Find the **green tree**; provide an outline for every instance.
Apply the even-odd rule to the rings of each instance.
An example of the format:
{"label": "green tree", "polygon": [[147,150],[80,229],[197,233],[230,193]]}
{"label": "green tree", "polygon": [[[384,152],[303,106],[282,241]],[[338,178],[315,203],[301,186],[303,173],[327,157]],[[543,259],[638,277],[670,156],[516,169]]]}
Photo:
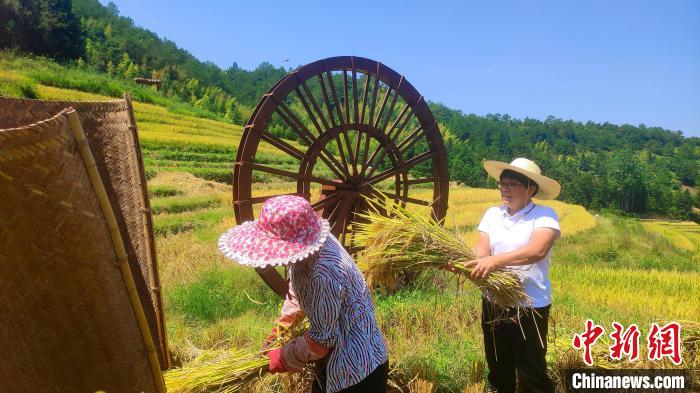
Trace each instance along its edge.
{"label": "green tree", "polygon": [[35,0],[13,1],[5,0],[0,2],[0,31],[0,48],[11,48],[30,53],[52,57],[59,60],[76,59],[85,55],[85,40],[79,18],[73,13],[70,0]]}

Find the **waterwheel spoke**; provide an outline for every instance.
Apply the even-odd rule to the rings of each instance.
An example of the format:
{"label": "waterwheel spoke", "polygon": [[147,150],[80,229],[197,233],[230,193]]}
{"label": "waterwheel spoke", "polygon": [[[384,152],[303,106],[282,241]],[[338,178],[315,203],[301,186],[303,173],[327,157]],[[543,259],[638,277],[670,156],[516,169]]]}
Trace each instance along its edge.
{"label": "waterwheel spoke", "polygon": [[351,187],[343,183],[334,182],[334,181],[317,177],[312,175],[306,175],[277,168],[267,166],[262,164],[251,162],[239,161],[234,164],[238,166],[247,166],[254,170],[291,178],[292,179],[332,186],[341,189],[350,189]]}
{"label": "waterwheel spoke", "polygon": [[[332,107],[327,91],[323,77],[323,74],[319,74],[318,79],[322,92],[322,93],[328,113],[331,122],[334,127],[337,125],[335,118],[333,114]],[[336,143],[341,160],[342,167],[347,170],[343,171],[349,175],[348,166],[345,155],[340,136],[336,135],[334,139]],[[342,121],[342,117],[339,117],[339,120]],[[332,87],[332,79],[330,82]]]}
{"label": "waterwheel spoke", "polygon": [[347,222],[348,214],[352,208],[354,203],[354,198],[348,197],[341,200],[336,207],[329,218],[329,220],[331,223],[331,231],[335,236],[339,236],[341,233],[343,228],[347,227],[346,222]]}
{"label": "waterwheel spoke", "polygon": [[[330,78],[328,82],[331,86],[331,89],[334,101],[338,110],[338,122],[337,124],[333,115],[333,110],[330,99],[328,97],[328,93],[326,89],[326,84],[323,79],[323,74],[318,74],[318,80],[321,86],[321,91],[323,94],[323,98],[326,103],[326,107],[328,110],[328,114],[334,127],[343,122],[343,117],[340,111],[340,106],[333,82],[332,78],[329,71],[326,71],[326,75]],[[338,148],[338,152],[342,164],[345,169],[344,173],[350,174],[348,164],[345,158],[345,151],[342,140],[340,139],[340,135],[335,135],[335,143]]]}
{"label": "waterwheel spoke", "polygon": [[431,178],[421,178],[402,181],[403,184],[410,185],[422,184],[427,183],[431,183],[435,182],[436,179],[433,177],[429,177]]}
{"label": "waterwheel spoke", "polygon": [[[350,101],[348,90],[348,80],[347,69],[343,68],[342,72],[343,90],[343,103],[345,119],[345,124],[351,124]],[[348,160],[352,167],[352,172],[355,176],[357,172],[356,166],[356,162],[354,160],[354,154],[351,143],[350,138],[348,131],[343,131],[343,139],[347,148],[348,156]]]}
{"label": "waterwheel spoke", "polygon": [[[405,127],[408,123],[413,115],[413,111],[409,111],[404,120],[399,127],[393,126],[391,130],[386,135],[391,139],[394,144],[396,144],[398,137],[402,134]],[[379,163],[381,163],[385,156],[387,152],[386,150],[382,150],[377,161]],[[367,178],[371,177],[375,171],[376,166],[372,166],[372,168],[366,176]],[[401,116],[400,114],[399,118],[403,116],[406,112],[406,111],[402,111]]]}
{"label": "waterwheel spoke", "polygon": [[397,145],[400,153],[403,154],[414,144],[418,141],[423,134],[423,127],[419,125],[416,130],[412,131],[410,135],[409,135]]}
{"label": "waterwheel spoke", "polygon": [[[407,196],[401,195],[387,195],[385,196],[391,199],[398,200],[405,202],[411,203],[422,206],[429,206],[432,202],[419,199]],[[371,188],[363,190],[362,195],[367,198],[371,199],[375,199],[380,198],[383,196],[380,192]]]}
{"label": "waterwheel spoke", "polygon": [[353,61],[351,73],[352,72],[353,105],[354,119],[354,123],[357,124],[359,119],[358,100],[358,93],[357,72]]}
{"label": "waterwheel spoke", "polygon": [[389,136],[395,143],[399,137],[403,132],[409,122],[412,118],[414,114],[413,111],[409,111],[400,125],[387,132],[387,136]]}
{"label": "waterwheel spoke", "polygon": [[367,74],[366,74],[362,100],[362,109],[360,119],[360,123],[364,125],[364,121],[367,105],[367,100],[369,89],[370,82],[372,78],[372,74],[368,72]]}
{"label": "waterwheel spoke", "polygon": [[314,113],[304,97],[300,89],[295,87],[295,92],[301,103],[308,115],[312,123],[318,132],[318,136],[323,135],[324,129],[318,122]]}
{"label": "waterwheel spoke", "polygon": [[363,159],[362,161],[360,173],[362,174],[365,172],[368,165],[368,157],[370,141],[371,139],[368,134],[366,135],[365,136],[365,140],[363,152]]}
{"label": "waterwheel spoke", "polygon": [[352,219],[351,228],[351,235],[350,241],[348,247],[351,253],[355,246],[355,228],[354,224],[358,221],[358,216],[361,212],[366,203],[363,198],[358,198],[355,202]]}
{"label": "waterwheel spoke", "polygon": [[294,158],[298,159],[300,161],[304,159],[304,153],[299,150],[287,142],[276,136],[264,130],[255,129],[254,125],[249,125],[244,128],[249,128],[260,135],[261,138]]}
{"label": "waterwheel spoke", "polygon": [[[313,144],[314,137],[308,129],[288,107],[284,103],[280,101],[277,112],[285,123],[289,126],[310,145]],[[347,172],[347,168],[343,167],[327,149],[323,147],[319,157],[339,178],[349,177],[349,173]]]}
{"label": "waterwheel spoke", "polygon": [[[307,104],[298,88],[296,90],[296,94],[301,100],[304,107],[307,111],[312,121],[319,132],[320,137],[330,126],[326,120],[321,109],[312,94],[305,81],[301,81],[301,85],[315,112],[312,112]],[[341,154],[342,164],[338,162],[334,155],[324,147],[323,151],[327,154],[327,158],[331,160],[343,173],[340,177],[350,176],[342,149],[340,138],[336,136],[335,140]],[[329,113],[329,115],[332,119],[332,114],[330,106],[321,73],[318,76]],[[314,114],[316,114],[325,128],[321,130]]]}
{"label": "waterwheel spoke", "polygon": [[394,108],[395,110],[396,103],[398,100],[399,95],[397,89],[393,94],[392,100],[387,113],[386,120],[381,128],[382,132],[385,132],[393,114]]}
{"label": "waterwheel spoke", "polygon": [[348,154],[348,160],[350,161],[352,168],[353,174],[357,174],[357,169],[356,164],[353,159],[353,156],[352,147],[349,135],[347,131],[343,133],[343,139],[345,142],[345,146],[347,146]]}
{"label": "waterwheel spoke", "polygon": [[403,118],[410,108],[408,104],[405,104],[404,106],[397,117],[393,122],[388,131],[387,132],[385,127],[384,131],[385,131],[387,135],[391,134],[392,132],[402,120]]}
{"label": "waterwheel spoke", "polygon": [[305,81],[301,83],[302,87],[311,104],[324,127],[324,130],[331,128],[330,122],[326,120],[325,116],[322,109],[317,102],[311,91]]}
{"label": "waterwheel spoke", "polygon": [[338,195],[334,193],[312,204],[312,208],[316,211],[322,210],[331,205],[335,203],[338,196]]}
{"label": "waterwheel spoke", "polygon": [[[370,165],[367,166],[371,167],[369,171],[365,176],[363,170],[363,177],[370,178],[377,168],[377,166],[383,162],[384,158],[388,152],[385,147],[383,150],[381,144],[375,150],[372,155],[369,161]],[[395,145],[397,137],[400,134],[396,133],[393,137],[389,137]],[[374,159],[377,154],[379,154],[378,158]]]}
{"label": "waterwheel spoke", "polygon": [[376,73],[374,77],[374,82],[372,92],[372,99],[370,107],[370,111],[368,120],[367,124],[373,124],[374,115],[376,104],[377,95],[379,86],[379,75],[380,65],[378,62]]}
{"label": "waterwheel spoke", "polygon": [[256,271],[260,276],[277,295],[282,298],[285,298],[287,293],[287,284],[286,280],[282,278],[275,268],[272,266],[268,266],[263,268],[255,268]]}
{"label": "waterwheel spoke", "polygon": [[[377,115],[372,124],[375,128],[376,128],[381,120],[383,114],[390,94],[391,94],[392,90],[390,87],[387,87],[386,93],[383,96]],[[391,115],[390,113],[389,116]]]}
{"label": "waterwheel spoke", "polygon": [[330,86],[331,95],[335,104],[337,114],[338,118],[338,124],[342,124],[344,121],[344,117],[340,102],[338,96],[334,80],[332,74],[329,70],[326,70],[326,78]]}
{"label": "waterwheel spoke", "polygon": [[431,158],[435,155],[444,152],[444,150],[438,150],[434,151],[429,151],[412,158],[406,161],[397,167],[388,170],[368,179],[364,185],[373,185],[394,175],[401,172],[407,171],[413,167]]}
{"label": "waterwheel spoke", "polygon": [[285,123],[310,146],[313,143],[314,137],[310,131],[287,106],[284,102],[279,101],[278,106],[276,109],[276,112]]}
{"label": "waterwheel spoke", "polygon": [[262,203],[274,197],[281,196],[301,196],[309,200],[310,194],[291,193],[282,193],[284,194],[279,194],[255,197],[245,200],[240,200],[234,201],[234,205],[243,205],[248,204],[252,205]]}
{"label": "waterwheel spoke", "polygon": [[332,104],[329,98],[324,78],[322,73],[317,75],[317,78],[321,89],[322,95],[324,102],[329,118],[331,126],[335,127],[337,124],[333,111]]}
{"label": "waterwheel spoke", "polygon": [[355,132],[355,136],[354,149],[355,155],[353,159],[354,164],[355,164],[353,168],[355,172],[352,174],[356,176],[359,171],[358,169],[360,150],[360,146],[363,132],[362,134],[361,132],[356,130]]}
{"label": "waterwheel spoke", "polygon": [[[352,205],[344,218],[341,229],[341,236],[340,241],[344,246],[347,242],[348,236],[352,237],[352,224],[354,221],[354,211],[359,209],[359,205],[361,201],[357,200],[353,200],[353,204]],[[350,231],[348,230],[350,227]]]}
{"label": "waterwheel spoke", "polygon": [[[353,91],[354,115],[354,123],[357,124],[359,123],[358,90],[357,73],[353,63],[352,73]],[[359,162],[360,147],[361,133],[356,130],[355,133],[354,151],[353,164],[354,162],[353,171],[353,175],[356,176],[358,171],[357,166]]]}
{"label": "waterwheel spoke", "polygon": [[350,116],[349,105],[348,90],[347,73],[347,69],[343,69],[342,77],[343,81],[343,96],[344,106],[345,120],[345,124],[350,124]]}
{"label": "waterwheel spoke", "polygon": [[379,151],[379,155],[376,159],[372,156],[371,165],[368,165],[369,169],[368,174],[362,176],[365,178],[370,178],[372,175],[376,170],[378,166],[378,165],[382,163],[385,156],[386,156],[387,150],[385,149],[381,149],[380,152],[378,148],[375,152]]}
{"label": "waterwheel spoke", "polygon": [[429,206],[433,203],[432,202],[419,199],[406,196],[398,196],[396,195],[392,198],[396,199],[409,203],[411,203],[422,206]]}
{"label": "waterwheel spoke", "polygon": [[[361,173],[360,177],[365,177],[365,170],[369,167],[375,168],[375,159],[378,153],[382,150],[383,152],[383,146],[380,144],[378,144],[367,161],[367,165]],[[383,97],[380,109],[377,115],[376,121],[374,123],[374,127],[376,128],[381,119],[386,103],[391,92],[392,92],[392,88],[387,88],[386,94]],[[387,118],[391,117],[394,105],[396,101],[397,95],[395,95],[391,105],[388,113]],[[378,161],[380,162],[384,157],[385,151],[381,156]],[[372,174],[375,170],[371,170]],[[367,176],[368,178],[371,174]]]}

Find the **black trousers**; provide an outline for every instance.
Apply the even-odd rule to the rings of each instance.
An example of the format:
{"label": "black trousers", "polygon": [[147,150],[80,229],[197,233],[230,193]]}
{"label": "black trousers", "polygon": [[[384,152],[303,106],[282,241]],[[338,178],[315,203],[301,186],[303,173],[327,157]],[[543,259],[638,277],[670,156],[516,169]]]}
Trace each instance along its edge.
{"label": "black trousers", "polygon": [[482,326],[486,358],[489,369],[488,380],[491,387],[499,393],[510,393],[516,391],[516,369],[519,383],[519,391],[529,393],[545,392],[549,393],[555,391],[552,382],[548,375],[546,362],[548,318],[550,306],[538,308],[526,308],[520,310],[520,319],[516,318],[517,314],[515,308],[503,308],[482,298]]}
{"label": "black trousers", "polygon": [[[379,366],[361,381],[356,384],[342,390],[338,393],[386,393],[388,386],[388,376],[389,370],[388,361]],[[316,377],[312,389],[312,393],[320,393],[326,391],[326,371],[325,362],[321,361],[316,363]]]}

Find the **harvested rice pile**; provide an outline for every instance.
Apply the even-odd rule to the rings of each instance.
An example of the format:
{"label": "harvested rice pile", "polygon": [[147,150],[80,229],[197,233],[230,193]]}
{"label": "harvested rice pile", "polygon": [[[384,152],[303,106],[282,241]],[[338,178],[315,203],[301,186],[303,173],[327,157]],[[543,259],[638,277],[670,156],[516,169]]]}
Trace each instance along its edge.
{"label": "harvested rice pile", "polygon": [[168,393],[200,393],[207,392],[230,393],[246,391],[261,379],[269,373],[267,352],[272,349],[279,348],[291,340],[304,334],[308,329],[308,323],[306,320],[287,329],[278,326],[279,335],[266,349],[238,349],[206,351],[184,367],[171,370],[163,374]]}

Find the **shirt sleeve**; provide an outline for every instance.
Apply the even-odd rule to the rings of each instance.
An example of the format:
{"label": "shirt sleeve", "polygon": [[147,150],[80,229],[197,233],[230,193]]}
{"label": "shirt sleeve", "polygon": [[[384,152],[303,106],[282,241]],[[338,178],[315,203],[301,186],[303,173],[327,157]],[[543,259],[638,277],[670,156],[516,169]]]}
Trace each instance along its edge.
{"label": "shirt sleeve", "polygon": [[323,358],[329,353],[329,349],[321,344],[317,343],[310,338],[308,332],[301,337],[296,338],[282,348],[282,359],[285,366],[290,372],[300,371],[304,366],[307,363]]}
{"label": "shirt sleeve", "polygon": [[477,231],[483,232],[489,234],[490,234],[492,225],[493,215],[493,208],[489,208],[484,214],[481,221],[478,225],[477,227]]}
{"label": "shirt sleeve", "polygon": [[301,308],[299,302],[293,289],[291,285],[289,285],[288,292],[285,298],[281,311],[281,315],[275,322],[276,325],[279,325],[287,328],[291,326],[297,321],[304,317],[304,313]]}
{"label": "shirt sleeve", "polygon": [[560,232],[560,227],[557,213],[551,208],[547,208],[542,209],[537,215],[534,220],[534,229],[543,228],[549,228],[554,229]]}
{"label": "shirt sleeve", "polygon": [[314,341],[328,348],[334,347],[337,340],[338,321],[339,319],[344,292],[341,284],[332,278],[323,275],[319,275],[310,281],[306,299],[311,299],[311,304],[307,313],[310,324],[308,335]]}

